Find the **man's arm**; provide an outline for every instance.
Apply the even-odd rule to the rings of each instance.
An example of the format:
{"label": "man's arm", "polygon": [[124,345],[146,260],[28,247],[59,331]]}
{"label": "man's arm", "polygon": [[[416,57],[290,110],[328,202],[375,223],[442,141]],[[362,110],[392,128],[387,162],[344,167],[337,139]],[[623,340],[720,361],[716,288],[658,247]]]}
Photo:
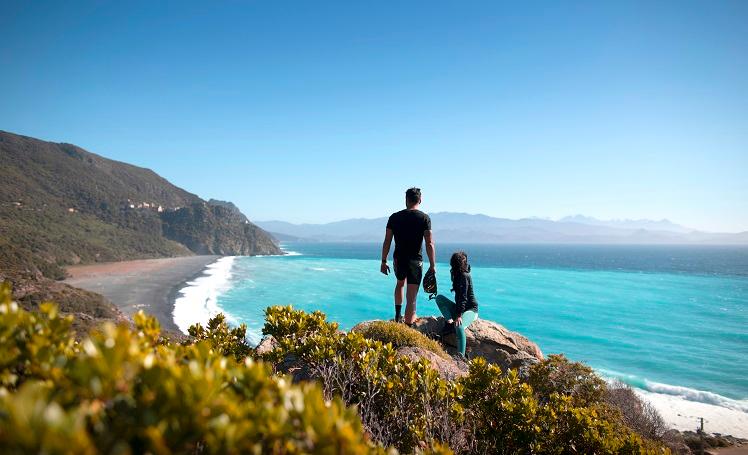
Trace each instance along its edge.
{"label": "man's arm", "polygon": [[435,270],[435,247],[432,230],[425,230],[424,233],[424,238],[426,242],[426,250],[427,254],[430,264],[430,270]]}
{"label": "man's arm", "polygon": [[387,275],[389,272],[389,267],[387,264],[387,260],[389,253],[393,236],[393,232],[391,228],[387,228],[386,231],[385,237],[382,248],[382,260],[380,268],[381,273]]}

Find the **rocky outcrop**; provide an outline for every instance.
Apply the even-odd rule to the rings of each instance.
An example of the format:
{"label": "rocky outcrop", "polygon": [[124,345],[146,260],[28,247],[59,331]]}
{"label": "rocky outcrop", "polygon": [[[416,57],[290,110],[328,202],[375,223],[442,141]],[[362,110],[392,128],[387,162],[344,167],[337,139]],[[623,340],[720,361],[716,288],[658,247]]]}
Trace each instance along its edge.
{"label": "rocky outcrop", "polygon": [[256,255],[283,254],[271,236],[257,226],[247,220],[245,216],[232,205],[198,202],[174,211],[161,213],[161,218],[163,222],[163,233],[166,238],[181,243],[197,254],[222,255]]}
{"label": "rocky outcrop", "polygon": [[739,438],[728,435],[724,435],[717,433],[710,434],[708,433],[701,434],[691,431],[680,431],[672,429],[666,432],[662,437],[662,439],[670,449],[673,454],[682,455],[701,454],[703,449],[703,454],[717,454],[721,448],[726,453],[744,453],[740,450],[748,449],[748,439]]}
{"label": "rocky outcrop", "polygon": [[431,351],[418,347],[404,346],[397,349],[397,353],[402,356],[407,357],[415,361],[422,359],[428,360],[431,367],[444,379],[449,380],[453,380],[468,374],[469,367],[466,361],[458,357],[445,358]]}
{"label": "rocky outcrop", "polygon": [[278,346],[278,342],[276,340],[273,336],[266,336],[262,338],[262,339],[255,349],[255,354],[261,357],[271,352]]}
{"label": "rocky outcrop", "polygon": [[[482,357],[489,362],[500,366],[503,370],[516,369],[521,377],[526,377],[530,367],[544,358],[540,349],[536,344],[525,337],[494,322],[480,319],[471,324],[467,331],[467,358]],[[429,338],[438,339],[450,356],[446,355],[439,349],[425,349],[423,342],[415,343],[411,341],[396,347],[397,354],[415,361],[426,359],[432,368],[444,379],[451,380],[467,375],[469,368],[467,361],[456,354],[455,336],[438,337],[446,321],[441,317],[431,316],[417,319],[412,327]],[[275,367],[281,372],[289,374],[297,381],[310,379],[312,374],[307,365],[293,355],[289,355]],[[278,342],[272,337],[264,337],[254,350],[261,357],[276,348]],[[375,321],[365,321],[356,325],[350,330],[365,333],[365,328]]]}
{"label": "rocky outcrop", "polygon": [[[497,323],[488,320],[478,319],[466,330],[467,342],[466,357],[483,357],[489,362],[499,365],[503,370],[518,369],[521,375],[532,365],[544,359],[541,349],[536,344],[520,334],[509,330]],[[431,316],[417,319],[412,327],[429,337],[438,338],[445,324],[444,318]],[[455,336],[453,334],[441,338],[442,344],[453,351],[456,346]]]}

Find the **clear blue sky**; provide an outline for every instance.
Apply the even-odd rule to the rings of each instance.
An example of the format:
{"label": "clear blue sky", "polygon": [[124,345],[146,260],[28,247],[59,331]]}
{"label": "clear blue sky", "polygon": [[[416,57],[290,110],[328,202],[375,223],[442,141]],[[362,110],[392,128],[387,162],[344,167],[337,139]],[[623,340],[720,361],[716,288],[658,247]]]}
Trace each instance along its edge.
{"label": "clear blue sky", "polygon": [[0,129],[55,141],[74,143],[104,156],[148,167],[197,195],[235,201],[251,219],[320,222],[346,218],[384,216],[401,207],[405,187],[422,186],[426,211],[460,211],[515,218],[529,216],[559,217],[578,213],[604,218],[666,218],[695,228],[729,231],[748,230],[748,1],[532,2],[244,2],[1,2],[0,7]]}

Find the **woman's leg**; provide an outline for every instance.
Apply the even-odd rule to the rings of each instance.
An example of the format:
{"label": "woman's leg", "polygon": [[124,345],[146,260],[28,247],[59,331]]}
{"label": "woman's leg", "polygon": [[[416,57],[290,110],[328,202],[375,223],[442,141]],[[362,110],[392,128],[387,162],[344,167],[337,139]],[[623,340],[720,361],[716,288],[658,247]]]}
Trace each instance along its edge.
{"label": "woman's leg", "polygon": [[459,352],[463,355],[465,354],[466,346],[466,335],[465,331],[477,318],[477,312],[471,310],[465,311],[462,315],[462,324],[456,327],[456,331],[457,347]]}
{"label": "woman's leg", "polygon": [[454,311],[456,306],[456,304],[448,298],[441,294],[436,297],[436,303],[442,314],[447,321],[453,318]]}

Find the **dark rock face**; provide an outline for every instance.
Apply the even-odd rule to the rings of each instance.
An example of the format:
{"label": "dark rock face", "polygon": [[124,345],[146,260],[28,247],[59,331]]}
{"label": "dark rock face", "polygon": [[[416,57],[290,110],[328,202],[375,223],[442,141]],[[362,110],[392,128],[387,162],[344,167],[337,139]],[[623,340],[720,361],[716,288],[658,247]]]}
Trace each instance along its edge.
{"label": "dark rock face", "polygon": [[[528,367],[544,359],[541,349],[536,344],[520,334],[509,330],[497,323],[482,319],[478,319],[466,330],[467,340],[466,356],[470,358],[477,357],[483,357],[489,362],[500,365],[503,370],[514,369],[519,370],[520,375],[526,374]],[[429,337],[438,337],[445,323],[444,318],[431,316],[417,319],[413,327]],[[445,337],[441,340],[445,347],[454,349],[457,345],[454,334]]]}
{"label": "dark rock face", "polygon": [[171,212],[165,212],[160,215],[163,222],[163,233],[165,237],[185,245],[192,251],[198,254],[233,255],[255,255],[282,254],[281,250],[267,233],[247,220],[245,216],[234,207],[204,203],[195,203]]}
{"label": "dark rock face", "polygon": [[275,365],[278,372],[289,375],[295,383],[314,380],[315,378],[314,374],[310,365],[293,354],[288,354],[279,364]]}

